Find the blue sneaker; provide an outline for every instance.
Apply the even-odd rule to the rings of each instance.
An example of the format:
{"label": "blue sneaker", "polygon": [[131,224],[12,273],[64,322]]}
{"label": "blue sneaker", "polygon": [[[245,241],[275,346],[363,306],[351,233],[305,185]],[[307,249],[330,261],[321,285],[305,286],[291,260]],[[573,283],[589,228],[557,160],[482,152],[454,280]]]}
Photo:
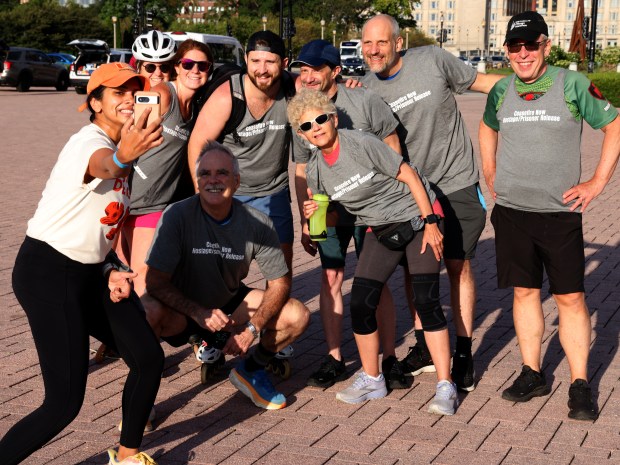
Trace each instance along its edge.
{"label": "blue sneaker", "polygon": [[251,400],[257,406],[264,409],[271,410],[280,409],[286,407],[286,399],[284,395],[276,391],[267,374],[264,369],[257,370],[253,372],[247,372],[245,369],[245,361],[242,361],[230,372],[229,379],[234,386]]}

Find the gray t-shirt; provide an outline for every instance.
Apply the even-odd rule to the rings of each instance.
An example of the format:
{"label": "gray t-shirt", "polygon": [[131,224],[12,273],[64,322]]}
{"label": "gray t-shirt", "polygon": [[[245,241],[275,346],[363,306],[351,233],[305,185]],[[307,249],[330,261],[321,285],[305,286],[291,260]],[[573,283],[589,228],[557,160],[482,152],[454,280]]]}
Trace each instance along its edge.
{"label": "gray t-shirt", "polygon": [[288,271],[277,234],[270,219],[265,214],[234,199],[231,218],[223,224],[219,224],[205,212],[200,205],[199,196],[197,195],[171,205],[165,210],[159,223],[146,262],[149,266],[161,271],[172,274],[172,282],[189,298],[208,308],[222,308],[237,292],[243,279],[248,275],[251,261],[255,259],[265,279],[272,280],[284,276]]}
{"label": "gray t-shirt", "polygon": [[240,169],[241,183],[235,194],[259,197],[263,197],[279,192],[288,186],[288,166],[289,154],[287,140],[291,135],[287,136],[288,129],[287,104],[282,85],[273,104],[265,114],[259,119],[255,119],[247,107],[243,120],[236,129],[241,141],[235,142],[233,134],[227,134],[223,140],[223,144],[229,148],[238,160]]}
{"label": "gray t-shirt", "polygon": [[161,211],[174,200],[174,195],[182,178],[183,171],[186,167],[188,139],[194,124],[194,118],[190,117],[186,122],[183,118],[179,106],[174,85],[167,83],[171,95],[169,111],[163,117],[162,125],[163,129],[162,134],[164,141],[161,145],[150,150],[134,162],[134,168],[130,174],[129,181],[131,188],[131,215],[141,215]]}
{"label": "gray t-shirt", "polygon": [[[361,222],[369,226],[376,226],[390,223],[408,221],[420,215],[420,210],[413,198],[408,185],[395,179],[403,161],[402,157],[373,135],[353,130],[338,130],[339,138],[339,154],[335,163],[329,166],[322,155],[312,157],[306,167],[307,185],[315,192],[323,191],[328,194],[331,200],[338,201],[351,213],[358,216]],[[426,180],[421,176],[432,204],[435,200],[435,196]]]}
{"label": "gray t-shirt", "polygon": [[434,46],[426,46],[407,50],[402,59],[402,67],[397,74],[387,79],[381,79],[374,73],[369,73],[363,78],[363,82],[382,97],[389,105],[401,124],[397,130],[401,143],[403,158],[411,160],[429,180],[434,190],[442,196],[475,184],[479,178],[477,165],[472,145],[461,114],[457,107],[453,92],[462,93],[472,85],[477,75],[475,70],[444,50]]}
{"label": "gray t-shirt", "polygon": [[[373,91],[359,87],[350,89],[343,85],[338,85],[338,90],[335,96],[335,103],[337,111],[339,129],[354,129],[374,134],[380,139],[384,139],[397,128],[398,122],[388,105]],[[316,148],[297,135],[294,139],[294,145],[295,163],[307,163],[311,157],[313,152]]]}

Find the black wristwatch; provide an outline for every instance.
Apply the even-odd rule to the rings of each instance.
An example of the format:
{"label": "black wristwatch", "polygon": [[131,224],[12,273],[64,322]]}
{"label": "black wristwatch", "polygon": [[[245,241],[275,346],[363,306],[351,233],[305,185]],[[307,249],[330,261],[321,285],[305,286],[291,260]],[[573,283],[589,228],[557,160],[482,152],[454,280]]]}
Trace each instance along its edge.
{"label": "black wristwatch", "polygon": [[440,216],[436,214],[428,214],[423,220],[425,225],[426,224],[434,224],[439,223],[440,219],[441,221],[441,216]]}

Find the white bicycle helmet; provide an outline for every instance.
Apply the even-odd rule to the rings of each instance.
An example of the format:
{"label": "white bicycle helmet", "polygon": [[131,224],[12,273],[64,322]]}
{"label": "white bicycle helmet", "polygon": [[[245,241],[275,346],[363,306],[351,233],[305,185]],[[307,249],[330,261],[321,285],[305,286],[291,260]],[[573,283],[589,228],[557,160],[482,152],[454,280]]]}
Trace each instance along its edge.
{"label": "white bicycle helmet", "polygon": [[171,37],[156,30],[152,30],[138,37],[135,41],[132,47],[133,56],[138,60],[158,63],[168,61],[172,58],[176,51],[176,43]]}

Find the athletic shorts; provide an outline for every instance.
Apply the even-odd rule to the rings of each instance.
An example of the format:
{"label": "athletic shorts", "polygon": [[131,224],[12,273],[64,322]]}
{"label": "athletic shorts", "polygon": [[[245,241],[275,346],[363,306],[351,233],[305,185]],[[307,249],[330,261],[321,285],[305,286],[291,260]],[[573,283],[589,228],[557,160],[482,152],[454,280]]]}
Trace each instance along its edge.
{"label": "athletic shorts", "polygon": [[366,226],[338,226],[327,228],[327,239],[324,241],[317,241],[321,262],[322,269],[335,269],[344,268],[346,259],[347,251],[351,238],[354,238],[355,249],[357,257],[360,255],[362,248],[366,231]]}
{"label": "athletic shorts", "polygon": [[565,294],[585,291],[584,284],[585,262],[581,214],[572,212],[543,213],[527,212],[495,205],[491,217],[491,222],[495,230],[496,259],[498,275],[498,284],[499,288],[518,287],[542,289],[543,268],[548,275],[551,294]]}
{"label": "athletic shorts", "polygon": [[444,243],[444,259],[467,260],[474,258],[478,241],[486,224],[486,206],[478,184],[476,184],[449,194],[438,199],[443,209],[445,230]]}
{"label": "athletic shorts", "polygon": [[294,233],[290,191],[288,187],[276,193],[262,197],[258,197],[239,195],[234,197],[245,204],[249,205],[266,214],[271,218],[278,235],[281,244],[292,244],[294,241]]}
{"label": "athletic shorts", "polygon": [[[198,335],[203,339],[208,339],[210,334],[214,334],[212,332],[202,327],[191,318],[186,316],[186,320],[187,324],[185,329],[180,333],[176,335],[164,337],[162,335],[161,339],[174,347],[180,347],[188,343],[190,336],[194,335]],[[230,315],[236,310],[246,297],[253,289],[246,286],[242,283],[234,297],[221,308],[221,309],[225,314]]]}
{"label": "athletic shorts", "polygon": [[155,229],[164,211],[159,211],[140,215],[129,215],[124,221],[123,226],[132,229],[139,228],[146,228]]}

